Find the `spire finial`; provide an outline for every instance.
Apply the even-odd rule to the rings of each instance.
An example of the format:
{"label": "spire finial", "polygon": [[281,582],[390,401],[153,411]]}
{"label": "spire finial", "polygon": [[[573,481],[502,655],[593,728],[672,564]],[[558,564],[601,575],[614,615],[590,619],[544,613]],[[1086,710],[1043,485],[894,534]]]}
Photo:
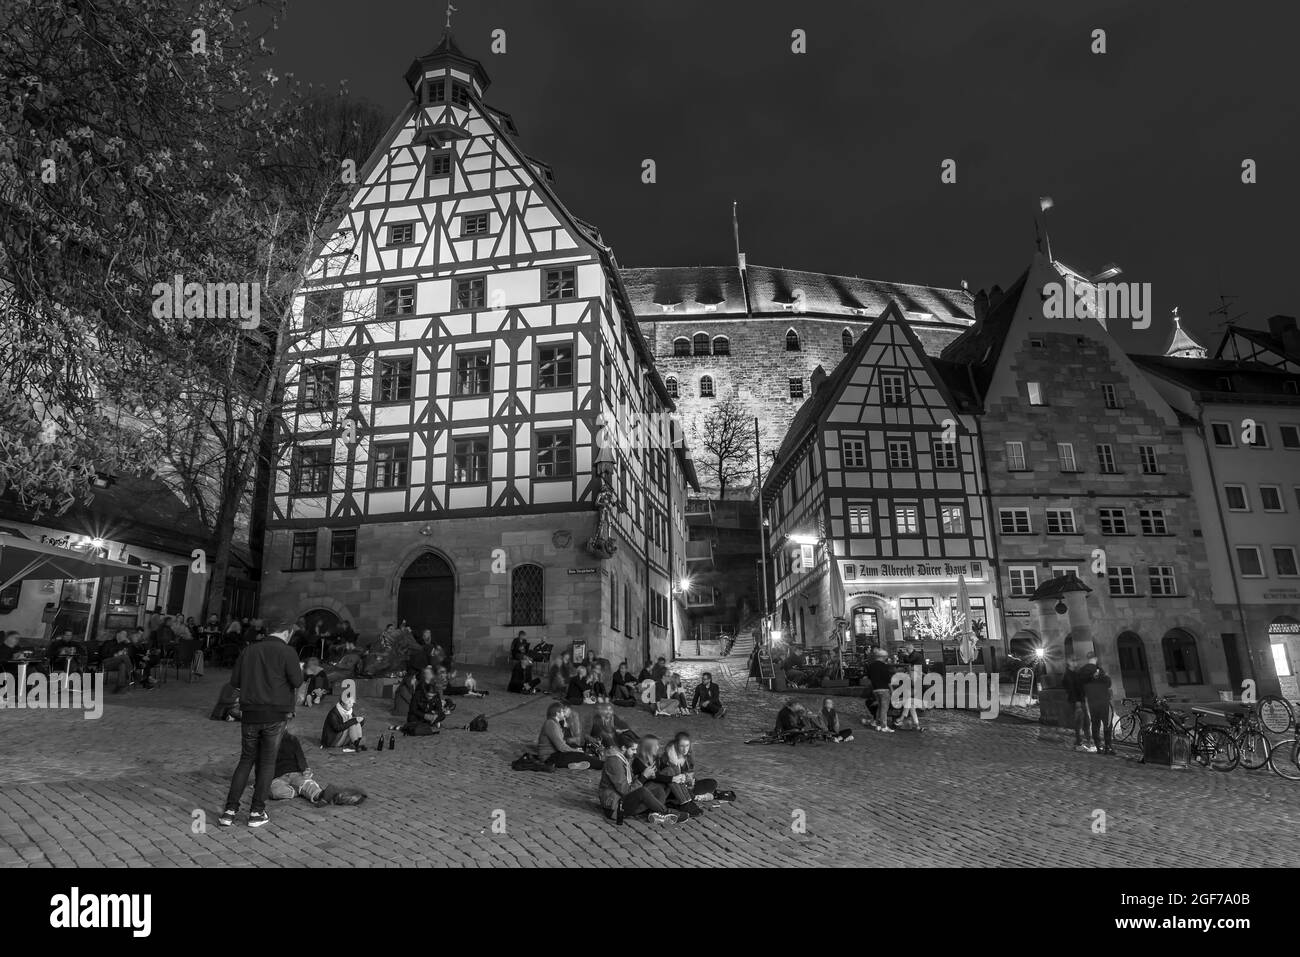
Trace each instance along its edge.
{"label": "spire finial", "polygon": [[446,32],[450,33],[452,24],[452,15],[454,12],[458,12],[458,8],[454,7],[449,0],[446,10],[446,15],[445,28]]}

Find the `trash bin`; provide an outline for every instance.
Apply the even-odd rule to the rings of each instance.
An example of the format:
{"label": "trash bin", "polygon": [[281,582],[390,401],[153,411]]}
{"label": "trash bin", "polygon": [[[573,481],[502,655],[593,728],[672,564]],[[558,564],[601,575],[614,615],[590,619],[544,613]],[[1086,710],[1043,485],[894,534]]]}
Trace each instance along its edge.
{"label": "trash bin", "polygon": [[1143,763],[1151,766],[1171,768],[1188,768],[1190,763],[1190,741],[1185,736],[1173,732],[1148,729],[1142,734]]}

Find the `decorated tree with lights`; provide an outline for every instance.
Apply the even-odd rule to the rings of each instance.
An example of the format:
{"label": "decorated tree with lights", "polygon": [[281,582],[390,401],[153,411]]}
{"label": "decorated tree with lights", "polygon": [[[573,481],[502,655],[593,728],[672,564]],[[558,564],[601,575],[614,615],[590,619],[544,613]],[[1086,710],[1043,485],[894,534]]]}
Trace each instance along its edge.
{"label": "decorated tree with lights", "polygon": [[914,624],[914,633],[919,640],[943,643],[959,641],[967,632],[966,616],[947,607],[940,609],[930,609],[925,615],[917,617]]}

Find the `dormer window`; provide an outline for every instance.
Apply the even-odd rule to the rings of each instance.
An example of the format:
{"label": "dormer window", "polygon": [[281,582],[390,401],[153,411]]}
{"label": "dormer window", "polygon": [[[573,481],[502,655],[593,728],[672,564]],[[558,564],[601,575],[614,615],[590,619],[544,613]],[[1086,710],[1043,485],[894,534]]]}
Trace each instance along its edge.
{"label": "dormer window", "polygon": [[426,80],[424,85],[425,101],[428,104],[445,103],[446,93],[445,81],[441,78],[434,80]]}
{"label": "dormer window", "polygon": [[454,105],[462,107],[468,107],[470,103],[470,88],[464,84],[453,81],[451,98]]}

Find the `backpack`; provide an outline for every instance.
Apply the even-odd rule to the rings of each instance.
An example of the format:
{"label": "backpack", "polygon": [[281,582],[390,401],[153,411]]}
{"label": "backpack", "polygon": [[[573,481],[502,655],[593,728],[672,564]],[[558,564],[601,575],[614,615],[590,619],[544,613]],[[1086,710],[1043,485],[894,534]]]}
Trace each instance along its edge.
{"label": "backpack", "polygon": [[488,722],[485,716],[479,714],[468,724],[468,730],[475,732],[486,732],[488,729]]}
{"label": "backpack", "polygon": [[525,753],[511,763],[512,769],[518,771],[537,771],[546,773],[553,772],[556,768],[531,753]]}

